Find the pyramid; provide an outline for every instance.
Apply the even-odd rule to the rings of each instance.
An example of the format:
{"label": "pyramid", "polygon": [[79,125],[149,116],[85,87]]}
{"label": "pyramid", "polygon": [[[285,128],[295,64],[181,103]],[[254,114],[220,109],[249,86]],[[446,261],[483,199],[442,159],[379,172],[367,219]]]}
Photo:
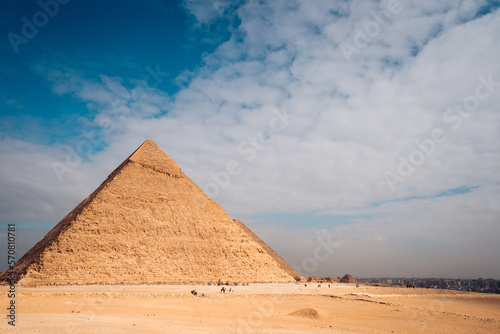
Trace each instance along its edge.
{"label": "pyramid", "polygon": [[[225,211],[182,172],[180,167],[151,140],[146,140],[138,149],[113,171],[103,183],[65,217],[39,242],[20,259],[15,266],[19,284],[28,286],[50,284],[127,284],[180,283],[235,282],[293,282],[295,277],[301,277],[288,264],[240,221],[231,219]],[[11,275],[9,271],[2,275],[3,281]]]}
{"label": "pyramid", "polygon": [[342,283],[348,283],[355,284],[359,282],[354,278],[354,277],[349,274],[346,274],[345,276],[341,278],[339,282]]}

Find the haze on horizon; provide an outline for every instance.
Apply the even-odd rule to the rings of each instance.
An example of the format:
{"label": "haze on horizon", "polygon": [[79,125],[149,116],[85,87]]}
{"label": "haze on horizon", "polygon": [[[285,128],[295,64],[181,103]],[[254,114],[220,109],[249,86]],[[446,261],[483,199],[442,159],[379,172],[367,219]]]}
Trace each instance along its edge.
{"label": "haze on horizon", "polygon": [[17,223],[18,258],[38,241],[83,199],[99,186],[106,176],[148,137],[153,140],[180,165],[183,171],[233,218],[239,218],[301,274],[318,276],[405,277],[499,278],[500,166],[500,62],[500,2],[478,0],[450,1],[297,1],[287,0],[209,1],[68,1],[44,0],[5,3],[1,14],[0,71],[0,257],[6,258],[6,224]]}

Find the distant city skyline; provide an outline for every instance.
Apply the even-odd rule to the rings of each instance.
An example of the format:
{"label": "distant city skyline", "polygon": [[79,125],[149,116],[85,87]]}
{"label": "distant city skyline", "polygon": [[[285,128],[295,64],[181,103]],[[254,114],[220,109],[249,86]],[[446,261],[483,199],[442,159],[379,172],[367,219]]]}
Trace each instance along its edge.
{"label": "distant city skyline", "polygon": [[[241,220],[303,276],[402,277],[499,278],[500,168],[500,62],[500,5],[498,1],[329,1],[282,0],[270,1],[195,1],[79,1],[43,0],[4,3],[0,19],[0,158],[0,258],[7,254],[7,223],[17,224],[17,257],[21,256],[106,179],[107,175],[148,137],[153,140],[182,167],[183,172],[232,217]],[[0,261],[0,270],[6,270],[7,261]]]}
{"label": "distant city skyline", "polygon": [[377,284],[385,284],[393,286],[405,286],[409,288],[444,289],[449,290],[453,290],[473,292],[500,294],[500,280],[479,278],[475,279],[466,279],[434,278],[366,278],[364,279],[358,278],[361,283]]}

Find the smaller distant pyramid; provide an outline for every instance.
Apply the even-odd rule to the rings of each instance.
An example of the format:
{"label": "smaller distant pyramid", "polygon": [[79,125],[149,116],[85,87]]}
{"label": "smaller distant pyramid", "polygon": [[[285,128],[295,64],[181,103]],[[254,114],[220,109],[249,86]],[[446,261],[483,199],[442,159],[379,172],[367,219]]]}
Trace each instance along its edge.
{"label": "smaller distant pyramid", "polygon": [[347,274],[338,282],[342,283],[346,283],[357,284],[358,282],[354,277],[349,274]]}

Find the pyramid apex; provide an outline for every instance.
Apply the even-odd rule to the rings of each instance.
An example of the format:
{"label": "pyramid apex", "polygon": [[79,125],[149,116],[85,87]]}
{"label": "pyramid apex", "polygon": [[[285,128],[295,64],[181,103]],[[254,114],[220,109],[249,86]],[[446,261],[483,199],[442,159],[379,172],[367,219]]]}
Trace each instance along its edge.
{"label": "pyramid apex", "polygon": [[149,167],[160,172],[166,173],[173,176],[182,176],[183,174],[179,165],[162,150],[154,141],[150,139],[146,139],[132,155],[127,159],[133,162],[138,163],[146,167]]}

